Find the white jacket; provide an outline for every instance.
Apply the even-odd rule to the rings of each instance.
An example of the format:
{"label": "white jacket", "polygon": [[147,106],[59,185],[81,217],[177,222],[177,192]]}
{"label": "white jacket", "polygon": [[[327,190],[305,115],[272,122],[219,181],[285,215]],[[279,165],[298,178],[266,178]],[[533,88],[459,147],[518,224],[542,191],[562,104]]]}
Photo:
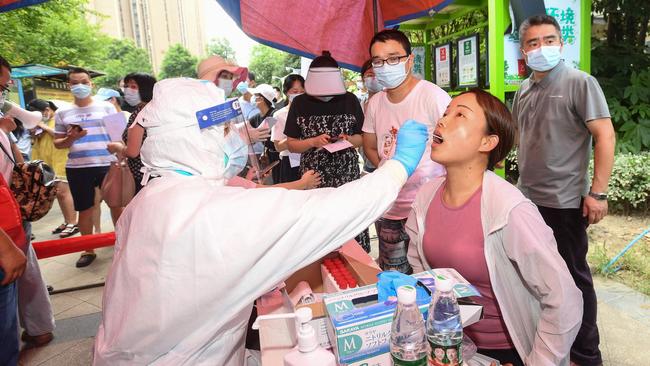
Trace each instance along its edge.
{"label": "white jacket", "polygon": [[244,364],[244,336],[254,300],[299,269],[322,257],[362,231],[382,215],[392,204],[407,178],[406,171],[398,161],[388,161],[383,167],[361,179],[335,189],[329,188],[306,191],[291,191],[279,188],[249,189],[221,186],[206,178],[168,175],[152,180],[127,207],[117,223],[114,259],[105,287],[103,301],[103,317],[95,343],[94,365],[200,365],[239,366]]}
{"label": "white jacket", "polygon": [[[557,245],[551,229],[546,225],[534,204],[523,196],[518,189],[488,170],[483,179],[481,202],[481,218],[484,236],[484,251],[491,284],[500,307],[504,321],[517,352],[527,365],[535,366],[552,365],[568,365],[570,349],[580,327],[583,310],[582,296],[557,250]],[[429,181],[419,191],[406,224],[406,230],[411,239],[408,253],[409,261],[416,273],[430,268],[423,254],[422,241],[427,210],[436,192],[445,181],[446,176]]]}

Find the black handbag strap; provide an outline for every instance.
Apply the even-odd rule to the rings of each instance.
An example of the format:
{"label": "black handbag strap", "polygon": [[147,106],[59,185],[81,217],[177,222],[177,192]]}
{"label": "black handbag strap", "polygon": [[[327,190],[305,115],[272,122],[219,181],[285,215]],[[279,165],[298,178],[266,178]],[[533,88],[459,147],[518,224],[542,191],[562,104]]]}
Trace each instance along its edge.
{"label": "black handbag strap", "polygon": [[[15,166],[16,166],[16,162],[14,158],[13,158],[11,154],[9,154],[2,143],[0,143],[0,147],[2,150],[7,156],[14,165]],[[0,133],[2,133],[1,131]]]}

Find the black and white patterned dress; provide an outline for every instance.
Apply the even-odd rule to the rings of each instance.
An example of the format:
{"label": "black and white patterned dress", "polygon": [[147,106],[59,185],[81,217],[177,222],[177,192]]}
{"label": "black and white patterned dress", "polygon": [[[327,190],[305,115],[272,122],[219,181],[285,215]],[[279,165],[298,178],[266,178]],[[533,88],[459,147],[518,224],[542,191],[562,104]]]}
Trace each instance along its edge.
{"label": "black and white patterned dress", "polygon": [[[136,191],[134,193],[138,193],[142,188],[141,182],[143,177],[143,173],[141,171],[143,164],[139,155],[134,158],[127,158],[127,164],[134,178]],[[125,129],[122,135],[122,139],[126,145],[128,141],[128,130],[134,122],[139,112],[143,109],[146,104],[141,105],[137,106],[130,116]],[[143,143],[147,136],[146,130],[145,129],[142,141]]]}
{"label": "black and white patterned dress", "polygon": [[[335,96],[330,102],[325,102],[305,94],[296,97],[290,107],[284,133],[289,137],[302,140],[326,134],[332,137],[337,137],[342,134],[349,135],[361,134],[364,119],[363,112],[356,96],[349,92],[343,95]],[[301,154],[300,174],[312,169],[321,175],[321,187],[338,187],[349,182],[360,178],[359,157],[356,148],[351,148],[332,153],[322,149],[311,149]],[[370,250],[368,230],[364,230],[356,239],[366,251]]]}

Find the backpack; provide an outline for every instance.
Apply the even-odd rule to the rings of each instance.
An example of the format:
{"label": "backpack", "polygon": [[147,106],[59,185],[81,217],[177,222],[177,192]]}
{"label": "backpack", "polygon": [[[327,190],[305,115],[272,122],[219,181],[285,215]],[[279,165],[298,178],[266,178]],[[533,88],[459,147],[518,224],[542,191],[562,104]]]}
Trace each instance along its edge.
{"label": "backpack", "polygon": [[40,160],[36,160],[23,163],[17,163],[0,143],[0,147],[14,164],[11,186],[12,191],[19,206],[23,220],[30,221],[34,221],[38,220],[47,214],[51,208],[56,197],[57,187],[59,181],[55,179],[55,174],[52,168]]}

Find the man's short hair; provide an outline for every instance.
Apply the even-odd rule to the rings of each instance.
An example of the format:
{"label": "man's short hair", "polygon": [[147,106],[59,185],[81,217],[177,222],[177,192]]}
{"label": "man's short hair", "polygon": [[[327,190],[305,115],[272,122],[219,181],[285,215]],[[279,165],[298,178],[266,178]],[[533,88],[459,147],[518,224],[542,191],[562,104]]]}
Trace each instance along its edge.
{"label": "man's short hair", "polygon": [[248,74],[248,80],[253,81],[257,80],[256,79],[256,77],[254,73],[249,71]]}
{"label": "man's short hair", "polygon": [[91,77],[90,73],[87,69],[79,67],[73,67],[68,70],[68,81],[70,78],[69,76],[72,74],[78,74],[83,73],[87,74],[90,79]]}
{"label": "man's short hair", "polygon": [[552,16],[544,14],[539,15],[534,15],[529,17],[522,22],[519,28],[519,38],[520,46],[523,46],[524,36],[530,27],[548,24],[549,25],[553,25],[561,37],[561,29],[556,19]]}
{"label": "man's short hair", "polygon": [[4,57],[0,56],[0,68],[7,68],[9,71],[10,73],[12,70],[11,66],[9,63]]}
{"label": "man's short hair", "polygon": [[371,49],[375,42],[386,42],[390,40],[393,40],[401,44],[405,51],[407,55],[411,55],[411,44],[407,36],[402,32],[398,30],[390,29],[386,29],[376,34],[375,34],[370,43],[369,50],[370,55],[371,53]]}

